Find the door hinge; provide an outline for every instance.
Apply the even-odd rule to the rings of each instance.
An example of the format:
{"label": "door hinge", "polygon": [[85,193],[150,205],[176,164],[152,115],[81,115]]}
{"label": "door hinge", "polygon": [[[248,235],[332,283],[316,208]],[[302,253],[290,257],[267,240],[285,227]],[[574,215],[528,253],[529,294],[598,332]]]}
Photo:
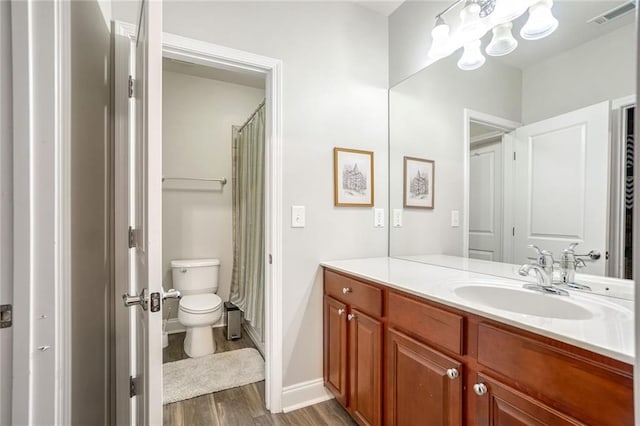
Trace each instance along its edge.
{"label": "door hinge", "polygon": [[128,96],[129,98],[133,98],[134,96],[134,80],[132,76],[130,74],[128,77]]}
{"label": "door hinge", "polygon": [[8,328],[12,326],[12,305],[10,304],[3,304],[1,305],[0,306],[0,328]]}
{"label": "door hinge", "polygon": [[129,248],[133,248],[136,247],[136,236],[137,232],[134,228],[130,226],[128,230],[128,246]]}
{"label": "door hinge", "polygon": [[513,160],[516,161],[516,152],[513,152]]}
{"label": "door hinge", "polygon": [[137,395],[138,386],[137,381],[138,383],[138,378],[136,377],[130,376],[129,381],[129,392],[130,398],[131,398]]}
{"label": "door hinge", "polygon": [[515,236],[515,227],[512,227],[512,236]]}
{"label": "door hinge", "polygon": [[268,263],[271,264],[272,264],[273,258],[272,260],[272,256],[270,253],[268,256]]}

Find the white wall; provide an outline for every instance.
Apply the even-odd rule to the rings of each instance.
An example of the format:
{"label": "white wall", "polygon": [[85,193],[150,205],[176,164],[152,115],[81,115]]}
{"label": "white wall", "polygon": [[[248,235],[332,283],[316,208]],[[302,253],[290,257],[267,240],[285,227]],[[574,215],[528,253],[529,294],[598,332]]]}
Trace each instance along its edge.
{"label": "white wall", "polygon": [[[221,261],[218,294],[224,301],[228,301],[233,261],[232,213],[232,126],[243,124],[264,98],[265,90],[180,73],[164,71],[163,76],[163,175],[178,177],[190,176],[201,177],[227,177],[228,183],[223,186],[218,183],[176,182],[166,181],[163,186],[163,282],[166,290],[173,287],[170,265],[171,259],[200,258],[218,257]],[[165,304],[171,318],[177,318],[177,303]]]}
{"label": "white wall", "polygon": [[460,210],[460,223],[463,223],[463,189],[464,185],[463,160],[465,151],[463,125],[465,108],[519,122],[521,101],[520,92],[521,83],[521,70],[500,64],[498,61],[489,61],[481,68],[471,73],[459,70],[456,65],[457,58],[450,57],[435,63],[394,87],[390,91],[390,201],[392,209],[403,208],[403,155],[435,160],[434,210],[404,208],[403,214],[403,227],[390,229],[390,255],[439,254],[462,255],[462,227],[451,228],[451,210]]}
{"label": "white wall", "polygon": [[71,227],[72,333],[72,393],[71,416],[73,425],[100,424],[109,422],[109,392],[110,356],[109,349],[111,309],[113,305],[110,273],[112,254],[110,243],[111,178],[110,101],[110,33],[105,23],[108,19],[96,1],[71,2]]}
{"label": "white wall", "polygon": [[[12,156],[13,158],[12,105],[11,17],[11,2],[2,1],[0,5],[0,304],[9,304],[13,302],[13,178]],[[11,424],[12,349],[12,328],[0,329],[0,424]]]}
{"label": "white wall", "polygon": [[[354,4],[345,2],[181,2],[164,2],[164,31],[284,60],[284,110],[283,137],[284,141],[283,236],[283,290],[284,386],[321,378],[322,374],[322,281],[318,264],[320,260],[387,255],[387,228],[373,228],[373,211],[369,208],[333,208],[333,166],[332,149],[336,146],[371,150],[375,152],[375,207],[387,208],[387,18]],[[290,228],[290,205],[304,205],[307,209],[307,228]],[[132,7],[118,2],[113,8],[114,18],[133,22]]]}
{"label": "white wall", "polygon": [[581,45],[527,68],[523,72],[522,101],[522,122],[527,124],[568,112],[606,100],[610,100],[635,94],[635,76],[637,65],[635,52],[636,40],[636,24],[630,24],[603,36]]}
{"label": "white wall", "polygon": [[[427,54],[431,44],[430,34],[435,24],[435,16],[448,6],[452,2],[432,1],[405,1],[389,18],[389,74],[390,88],[421,70],[430,63]],[[446,19],[453,26],[454,16]]]}

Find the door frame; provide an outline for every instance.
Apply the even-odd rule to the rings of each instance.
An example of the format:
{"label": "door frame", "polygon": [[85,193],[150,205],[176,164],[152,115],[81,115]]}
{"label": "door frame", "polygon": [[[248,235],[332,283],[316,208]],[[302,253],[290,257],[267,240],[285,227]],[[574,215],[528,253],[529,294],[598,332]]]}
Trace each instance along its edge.
{"label": "door frame", "polygon": [[[464,118],[463,125],[463,190],[462,251],[462,257],[468,257],[469,245],[469,231],[470,185],[469,181],[470,175],[470,148],[471,144],[470,129],[471,122],[484,124],[501,129],[506,133],[510,132],[521,126],[521,123],[499,117],[465,108],[462,113]],[[502,150],[503,160],[503,201],[505,196],[510,190],[510,185],[512,174],[512,167],[508,167],[510,157],[512,156],[513,148],[510,144],[503,142]],[[511,209],[508,203],[503,203],[503,241],[507,241],[507,231],[511,224]],[[510,253],[509,248],[503,242],[503,259],[506,253]]]}
{"label": "door frame", "polygon": [[624,240],[621,236],[623,232],[624,216],[623,201],[625,197],[625,186],[623,175],[625,164],[626,153],[623,149],[625,145],[623,127],[626,123],[623,112],[628,108],[635,106],[637,112],[637,100],[635,94],[611,100],[610,140],[609,151],[610,162],[608,171],[610,183],[609,199],[610,207],[608,217],[608,236],[607,240],[609,256],[609,261],[606,265],[605,274],[612,277],[623,278],[624,272]]}
{"label": "door frame", "polygon": [[[282,327],[282,171],[282,110],[283,64],[280,60],[163,32],[163,56],[197,64],[230,70],[259,72],[265,75],[267,116],[266,121],[266,165],[265,234],[266,246],[264,262],[266,266],[265,289],[265,407],[275,413],[282,411],[283,346]],[[126,181],[120,177],[127,169],[127,163],[122,164],[124,147],[128,137],[128,124],[121,118],[127,116],[129,105],[127,90],[129,70],[129,47],[118,40],[123,38],[131,42],[135,42],[136,26],[115,20],[113,30],[115,41],[115,82],[115,169],[115,199],[121,199]],[[128,248],[121,240],[128,225],[127,213],[116,207],[116,274],[122,274],[122,262],[128,260]],[[114,385],[122,386],[123,370],[125,360],[128,381],[128,360],[114,348],[116,363],[116,374]],[[117,340],[127,323],[116,315],[115,322]],[[114,300],[121,300],[121,294],[114,294]],[[114,285],[114,293],[119,293],[119,287]]]}
{"label": "door frame", "polygon": [[71,18],[69,2],[44,2],[29,0],[11,2],[13,118],[13,341],[12,423],[17,424],[71,424],[71,311],[71,199],[70,195],[71,123],[71,47],[70,28]]}

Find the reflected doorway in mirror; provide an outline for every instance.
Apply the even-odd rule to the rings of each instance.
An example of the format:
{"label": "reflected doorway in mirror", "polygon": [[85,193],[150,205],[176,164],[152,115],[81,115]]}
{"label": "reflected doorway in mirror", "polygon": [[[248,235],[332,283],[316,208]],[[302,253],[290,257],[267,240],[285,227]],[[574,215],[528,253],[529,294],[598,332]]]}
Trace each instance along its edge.
{"label": "reflected doorway in mirror", "polygon": [[404,185],[403,196],[405,208],[417,208],[434,209],[434,190],[435,168],[435,162],[431,160],[404,156]]}

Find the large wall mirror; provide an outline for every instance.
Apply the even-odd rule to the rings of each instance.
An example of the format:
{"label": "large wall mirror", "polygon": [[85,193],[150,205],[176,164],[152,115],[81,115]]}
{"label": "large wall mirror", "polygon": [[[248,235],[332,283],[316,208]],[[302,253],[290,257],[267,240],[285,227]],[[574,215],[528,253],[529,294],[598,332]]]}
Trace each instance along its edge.
{"label": "large wall mirror", "polygon": [[[556,257],[576,242],[575,252],[584,256],[584,266],[577,272],[631,279],[631,235],[633,128],[636,100],[636,33],[635,10],[610,19],[591,20],[630,1],[555,1],[552,9],[560,24],[555,32],[542,40],[528,41],[520,39],[516,51],[501,57],[488,56],[482,68],[467,72],[458,68],[459,51],[434,63],[390,89],[390,256],[429,261],[429,255],[450,255],[515,264],[525,264],[535,253],[526,247],[531,243],[553,252]],[[430,169],[407,169],[405,157],[432,161]],[[526,14],[513,22],[513,34],[517,34],[527,18]],[[482,38],[483,49],[491,39],[491,31]],[[431,205],[421,200],[433,195]]]}

